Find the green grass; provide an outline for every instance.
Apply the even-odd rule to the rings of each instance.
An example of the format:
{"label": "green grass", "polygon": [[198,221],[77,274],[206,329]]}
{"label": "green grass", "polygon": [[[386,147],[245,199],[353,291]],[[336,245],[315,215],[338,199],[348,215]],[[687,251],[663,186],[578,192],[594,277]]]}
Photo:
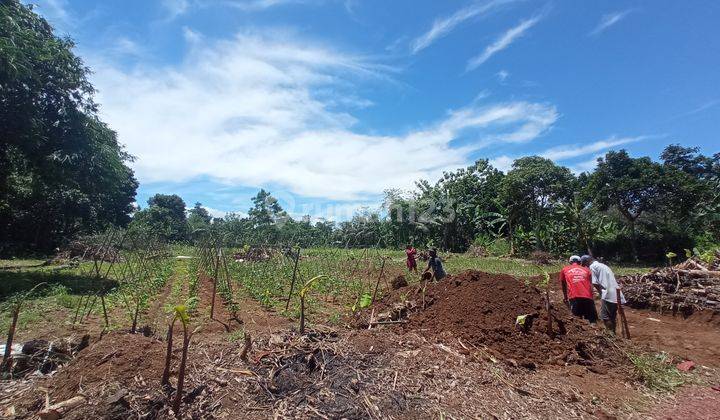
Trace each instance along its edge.
{"label": "green grass", "polygon": [[669,392],[682,385],[686,382],[684,375],[673,365],[671,356],[663,352],[663,353],[630,354],[629,356],[635,368],[635,371],[639,379],[649,388],[655,391],[665,392]]}
{"label": "green grass", "polygon": [[[371,294],[381,266],[382,259],[385,259],[387,278],[401,272],[406,274],[404,250],[369,249],[313,248],[302,250],[298,268],[298,274],[288,316],[299,317],[299,300],[297,295],[304,282],[318,275],[325,275],[312,287],[307,299],[309,318],[337,321],[342,313],[347,313],[363,294]],[[40,296],[28,302],[27,310],[21,316],[21,324],[25,326],[37,322],[43,322],[42,311],[65,307],[72,314],[80,295],[93,293],[100,288],[93,275],[93,263],[86,262],[77,267],[58,270],[52,266],[16,269],[0,271],[0,303],[12,294],[28,290],[42,281],[50,285],[47,289],[62,286],[63,293],[41,291]],[[237,263],[231,257],[235,250],[227,249],[228,262],[234,293],[220,286],[220,295],[226,300],[237,301],[242,297],[249,297],[283,314],[293,272],[293,258],[279,254],[267,261]],[[186,303],[191,310],[197,303],[199,283],[197,274],[200,262],[198,258],[183,261],[170,258],[158,265],[156,278],[148,279],[153,285],[148,288],[146,301],[152,300],[161,290],[171,273],[175,273],[174,282],[167,301],[175,304]],[[466,270],[478,270],[491,273],[503,273],[521,277],[556,273],[564,265],[560,261],[541,267],[527,260],[492,257],[479,258],[463,254],[441,254],[447,272],[454,275]],[[126,307],[123,292],[127,298],[133,285],[118,282],[107,296],[108,311],[117,306]],[[611,264],[617,276],[646,271],[650,268],[642,266]],[[198,249],[186,246],[172,248],[172,255],[198,255]],[[43,260],[1,260],[0,265],[11,263],[27,267]],[[115,281],[124,262],[119,262],[111,272],[109,277]],[[415,283],[418,276],[410,275],[407,281]],[[3,317],[0,328],[6,328],[7,320]],[[425,269],[424,263],[419,261],[419,270]],[[383,281],[379,293],[380,297],[385,286]],[[93,311],[99,313],[99,304]]]}
{"label": "green grass", "polygon": [[[34,324],[39,323],[48,322],[47,315],[62,309],[73,309],[76,305],[78,297],[69,294],[67,288],[61,285],[55,285],[41,290],[39,294],[31,298],[24,301],[18,319],[17,330],[22,331]],[[8,330],[12,319],[9,305],[7,302],[0,305],[0,334],[5,334]]]}
{"label": "green grass", "polygon": [[13,269],[30,268],[35,267],[45,262],[47,260],[39,259],[0,259],[0,269]]}
{"label": "green grass", "polygon": [[[392,273],[405,272],[405,250],[367,249],[312,248],[302,250],[291,308],[296,308],[299,304],[297,300],[297,292],[304,281],[321,274],[325,276],[314,285],[308,297],[309,312],[323,312],[329,316],[337,311],[338,307],[350,308],[363,293],[371,293],[383,259],[385,259],[386,271]],[[248,262],[239,263],[231,260],[228,264],[234,281],[240,283],[247,294],[267,307],[282,311],[290,289],[293,267],[293,259],[286,256],[278,255],[266,261]],[[502,273],[521,277],[538,276],[559,271],[565,263],[558,261],[542,267],[528,260],[493,257],[479,258],[464,254],[441,254],[447,273],[456,274],[466,270],[477,270],[492,273]],[[613,269],[620,275],[647,270],[649,268],[638,266],[619,266],[613,265]],[[407,277],[411,283],[417,281],[417,276],[413,275]],[[418,261],[421,272],[425,267],[423,262]],[[297,316],[295,309],[286,315]],[[226,255],[233,255],[233,250],[227,250]]]}

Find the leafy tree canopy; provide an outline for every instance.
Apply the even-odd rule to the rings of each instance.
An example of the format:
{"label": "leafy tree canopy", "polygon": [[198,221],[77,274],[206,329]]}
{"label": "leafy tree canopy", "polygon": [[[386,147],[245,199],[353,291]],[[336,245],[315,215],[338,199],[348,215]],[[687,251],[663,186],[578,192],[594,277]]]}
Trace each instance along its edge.
{"label": "leafy tree canopy", "polygon": [[56,37],[50,25],[28,7],[15,0],[0,2],[0,140],[0,235],[3,239],[0,251],[30,249],[44,252],[78,234],[91,232],[114,225],[124,225],[129,222],[137,184],[132,171],[127,165],[131,158],[117,141],[116,133],[99,120],[93,100],[94,89],[87,78],[89,71],[74,53],[72,40]]}

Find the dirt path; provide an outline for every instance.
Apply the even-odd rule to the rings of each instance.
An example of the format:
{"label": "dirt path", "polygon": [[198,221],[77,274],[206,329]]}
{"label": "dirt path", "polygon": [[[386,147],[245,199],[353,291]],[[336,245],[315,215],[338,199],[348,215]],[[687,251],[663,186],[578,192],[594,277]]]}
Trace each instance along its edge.
{"label": "dirt path", "polygon": [[697,363],[716,368],[720,367],[720,328],[710,322],[696,321],[692,319],[686,320],[679,317],[664,315],[652,311],[629,309],[626,312],[632,338],[634,342],[645,344],[659,351],[665,351],[687,360],[691,360]]}
{"label": "dirt path", "polygon": [[690,386],[682,389],[675,395],[668,398],[669,399],[655,406],[649,414],[650,418],[658,420],[675,419],[683,420],[688,419],[706,419],[708,420],[717,419],[720,412],[720,391],[710,387]]}
{"label": "dirt path", "polygon": [[[709,366],[720,368],[720,323],[717,316],[712,316],[705,314],[697,314],[687,319],[678,316],[664,315],[654,311],[634,309],[627,307],[626,313],[633,342],[646,345],[657,351],[664,351],[685,359]],[[554,305],[562,305],[562,294],[557,278],[557,274],[551,274],[551,299]],[[596,306],[599,314],[600,310],[600,302],[596,298]]]}

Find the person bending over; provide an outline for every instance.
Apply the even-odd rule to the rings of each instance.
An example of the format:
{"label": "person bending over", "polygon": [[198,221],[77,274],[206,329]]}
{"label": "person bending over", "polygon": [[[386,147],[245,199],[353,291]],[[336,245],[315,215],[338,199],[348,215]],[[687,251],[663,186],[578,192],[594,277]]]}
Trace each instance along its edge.
{"label": "person bending over", "polygon": [[444,270],[441,259],[437,256],[437,249],[432,248],[429,253],[428,265],[423,274],[424,274],[431,270],[436,281],[442,280],[446,276],[446,272]]}
{"label": "person bending over", "polygon": [[627,303],[622,293],[612,270],[606,265],[595,260],[592,256],[584,255],[581,259],[582,265],[590,269],[592,278],[592,283],[595,287],[601,296],[601,305],[600,318],[604,323],[606,328],[615,334],[616,330],[617,309],[617,301],[618,293],[620,293],[620,300],[622,304]]}
{"label": "person bending over", "polygon": [[569,305],[571,311],[575,316],[583,318],[593,324],[597,322],[597,313],[593,297],[590,269],[581,265],[581,257],[574,255],[569,258],[569,265],[564,266],[559,275],[559,278],[562,288],[565,303]]}

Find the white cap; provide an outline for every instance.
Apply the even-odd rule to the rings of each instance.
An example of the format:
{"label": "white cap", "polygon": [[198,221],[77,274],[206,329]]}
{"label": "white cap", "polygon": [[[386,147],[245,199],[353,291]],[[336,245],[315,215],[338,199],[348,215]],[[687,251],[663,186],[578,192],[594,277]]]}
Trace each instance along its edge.
{"label": "white cap", "polygon": [[580,257],[576,255],[572,255],[569,259],[569,262],[580,262],[581,260],[581,258]]}

